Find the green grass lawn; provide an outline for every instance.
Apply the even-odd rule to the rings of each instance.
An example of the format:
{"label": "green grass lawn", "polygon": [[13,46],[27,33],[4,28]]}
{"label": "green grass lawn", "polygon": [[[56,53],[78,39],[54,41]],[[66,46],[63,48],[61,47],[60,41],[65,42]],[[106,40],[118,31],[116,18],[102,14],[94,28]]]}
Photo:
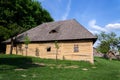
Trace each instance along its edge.
{"label": "green grass lawn", "polygon": [[105,59],[99,58],[95,58],[95,64],[93,65],[87,62],[73,61],[68,61],[58,60],[58,61],[57,65],[55,60],[47,59],[43,59],[30,57],[26,57],[13,55],[2,55],[1,53],[0,58],[0,80],[120,80],[120,61],[113,60],[111,61]]}

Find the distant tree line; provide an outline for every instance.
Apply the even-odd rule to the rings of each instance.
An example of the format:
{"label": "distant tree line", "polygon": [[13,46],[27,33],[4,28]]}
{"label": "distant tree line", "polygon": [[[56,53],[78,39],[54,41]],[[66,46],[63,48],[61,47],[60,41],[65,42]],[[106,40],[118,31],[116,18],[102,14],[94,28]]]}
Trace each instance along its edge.
{"label": "distant tree line", "polygon": [[97,34],[98,39],[99,43],[97,47],[97,51],[101,52],[102,53],[106,53],[111,49],[115,49],[119,51],[120,51],[120,37],[119,37],[113,32],[108,33],[102,32],[99,34]]}

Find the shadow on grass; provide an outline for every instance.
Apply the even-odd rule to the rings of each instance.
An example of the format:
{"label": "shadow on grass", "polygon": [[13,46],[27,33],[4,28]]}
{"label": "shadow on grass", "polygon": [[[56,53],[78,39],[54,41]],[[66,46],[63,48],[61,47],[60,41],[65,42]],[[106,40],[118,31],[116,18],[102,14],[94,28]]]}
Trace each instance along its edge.
{"label": "shadow on grass", "polygon": [[26,69],[34,67],[43,67],[45,66],[35,64],[33,63],[31,58],[27,57],[17,57],[13,58],[9,57],[11,58],[7,57],[9,58],[0,58],[0,70],[6,70],[19,69]]}

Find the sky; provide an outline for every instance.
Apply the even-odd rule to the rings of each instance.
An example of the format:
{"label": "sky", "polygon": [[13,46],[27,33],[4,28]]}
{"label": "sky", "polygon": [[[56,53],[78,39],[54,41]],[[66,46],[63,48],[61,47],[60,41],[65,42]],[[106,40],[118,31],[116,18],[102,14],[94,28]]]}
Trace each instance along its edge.
{"label": "sky", "polygon": [[98,34],[102,31],[107,32],[105,33],[114,32],[118,35],[116,36],[120,36],[120,0],[39,0],[37,1],[41,2],[42,7],[46,9],[51,15],[55,21],[65,20],[74,19],[75,19],[86,28],[91,32],[94,34]]}

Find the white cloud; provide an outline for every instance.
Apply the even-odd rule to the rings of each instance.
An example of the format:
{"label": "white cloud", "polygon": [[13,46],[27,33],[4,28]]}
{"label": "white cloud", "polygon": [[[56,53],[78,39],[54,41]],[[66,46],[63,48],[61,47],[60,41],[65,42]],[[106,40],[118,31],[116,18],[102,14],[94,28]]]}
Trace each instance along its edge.
{"label": "white cloud", "polygon": [[108,24],[104,27],[111,29],[120,29],[120,23],[116,23],[112,24]]}
{"label": "white cloud", "polygon": [[66,11],[62,17],[62,21],[63,20],[67,19],[68,16],[71,8],[71,0],[69,0],[66,10]]}
{"label": "white cloud", "polygon": [[89,31],[93,34],[98,34],[100,33],[96,30],[89,29]]}
{"label": "white cloud", "polygon": [[90,20],[92,21],[88,21],[90,22],[88,23],[90,27],[98,31],[102,31],[106,32],[107,30],[104,28],[96,24],[96,20]]}
{"label": "white cloud", "polygon": [[114,32],[115,31],[116,32],[120,30],[120,23],[110,23],[103,26],[103,27],[96,24],[96,20],[90,20],[88,23],[90,29],[88,30],[94,34],[97,34],[102,31],[107,32],[112,32],[110,31]]}

